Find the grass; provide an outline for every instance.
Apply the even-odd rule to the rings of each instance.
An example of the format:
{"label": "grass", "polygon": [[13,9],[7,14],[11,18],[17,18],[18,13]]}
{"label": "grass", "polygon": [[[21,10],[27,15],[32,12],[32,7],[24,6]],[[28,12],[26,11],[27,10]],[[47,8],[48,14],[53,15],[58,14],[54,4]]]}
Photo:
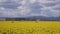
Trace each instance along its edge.
{"label": "grass", "polygon": [[60,34],[60,21],[0,21],[0,34]]}

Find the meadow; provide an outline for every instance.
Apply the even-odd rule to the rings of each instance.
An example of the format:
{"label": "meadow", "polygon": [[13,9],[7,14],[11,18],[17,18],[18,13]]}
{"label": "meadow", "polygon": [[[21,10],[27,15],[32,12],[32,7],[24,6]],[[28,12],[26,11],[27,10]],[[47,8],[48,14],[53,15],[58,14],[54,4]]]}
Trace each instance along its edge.
{"label": "meadow", "polygon": [[60,34],[60,21],[0,21],[0,34]]}

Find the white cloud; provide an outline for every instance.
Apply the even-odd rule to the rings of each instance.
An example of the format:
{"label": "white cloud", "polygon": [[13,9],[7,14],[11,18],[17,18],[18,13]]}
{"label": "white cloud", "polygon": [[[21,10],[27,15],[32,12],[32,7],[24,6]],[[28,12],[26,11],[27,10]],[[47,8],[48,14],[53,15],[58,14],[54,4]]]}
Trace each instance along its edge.
{"label": "white cloud", "polygon": [[[44,16],[46,16],[49,17],[47,16],[52,17],[59,17],[60,15],[60,10],[59,9],[60,7],[56,6],[52,7],[46,7],[42,8],[42,12],[41,10],[42,13],[40,13]],[[56,8],[56,9],[55,10],[55,8]]]}
{"label": "white cloud", "polygon": [[40,3],[50,3],[57,2],[55,0],[39,0]]}
{"label": "white cloud", "polygon": [[[46,17],[57,17],[60,16],[60,4],[57,4],[58,3],[60,2],[60,0],[23,0],[23,1],[22,0],[11,0],[17,3],[17,4],[23,4],[21,6],[16,7],[17,9],[8,9],[0,6],[0,12],[4,17],[23,17],[26,16],[27,17],[27,16],[46,16]],[[39,8],[41,10],[40,13],[35,13],[34,11],[32,11],[32,7],[30,7],[30,4],[35,3],[37,1],[37,2],[40,2],[40,6],[42,6],[42,8]],[[3,0],[0,0],[0,2],[4,2],[8,0],[4,0],[4,1]],[[52,5],[52,3],[57,5],[49,6]],[[29,1],[29,3],[26,2]],[[1,6],[2,3],[0,3]],[[36,11],[38,11],[37,9]],[[29,4],[29,3],[31,3]],[[30,14],[28,15],[28,14]],[[31,5],[32,6],[32,5]],[[36,6],[37,6],[37,5]],[[14,7],[13,7],[14,8]],[[0,15],[1,16],[1,15]]]}
{"label": "white cloud", "polygon": [[4,2],[8,0],[0,0],[0,2]]}
{"label": "white cloud", "polygon": [[[28,13],[30,13],[29,7],[25,6],[20,6],[16,8],[19,8],[17,9],[7,9],[3,7],[0,7],[0,13],[2,13],[3,17],[22,17],[27,16]],[[2,17],[1,14],[0,16]]]}
{"label": "white cloud", "polygon": [[31,2],[29,3],[33,3],[37,1],[35,0],[29,0]]}
{"label": "white cloud", "polygon": [[29,13],[30,13],[30,9],[27,7],[23,7],[22,9],[21,7],[21,12],[19,8],[19,10],[21,15],[23,15],[23,16]]}
{"label": "white cloud", "polygon": [[60,5],[57,5],[51,8],[54,10],[59,10],[60,12]]}

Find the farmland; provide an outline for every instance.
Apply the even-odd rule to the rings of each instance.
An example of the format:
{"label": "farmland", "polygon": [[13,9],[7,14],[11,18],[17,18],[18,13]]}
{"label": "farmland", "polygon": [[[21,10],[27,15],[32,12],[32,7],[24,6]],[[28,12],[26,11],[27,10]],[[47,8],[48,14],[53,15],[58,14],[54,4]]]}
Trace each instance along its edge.
{"label": "farmland", "polygon": [[60,34],[60,21],[0,21],[0,34]]}

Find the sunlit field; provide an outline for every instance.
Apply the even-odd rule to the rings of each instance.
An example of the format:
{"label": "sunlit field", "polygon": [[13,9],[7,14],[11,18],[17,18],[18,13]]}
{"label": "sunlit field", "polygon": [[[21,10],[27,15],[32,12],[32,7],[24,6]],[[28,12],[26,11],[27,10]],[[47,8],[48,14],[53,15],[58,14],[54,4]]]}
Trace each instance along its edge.
{"label": "sunlit field", "polygon": [[0,34],[60,34],[60,21],[0,21]]}

